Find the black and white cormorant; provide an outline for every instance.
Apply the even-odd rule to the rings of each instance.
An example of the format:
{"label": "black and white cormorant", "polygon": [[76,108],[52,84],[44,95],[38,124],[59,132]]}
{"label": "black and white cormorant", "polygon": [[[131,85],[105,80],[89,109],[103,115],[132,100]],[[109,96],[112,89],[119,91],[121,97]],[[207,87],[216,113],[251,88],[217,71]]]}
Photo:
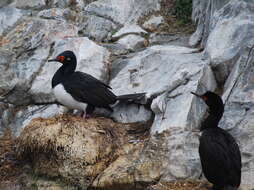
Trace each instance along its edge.
{"label": "black and white cormorant", "polygon": [[205,176],[213,185],[213,190],[236,190],[240,186],[241,180],[241,156],[240,152],[239,147],[234,138],[226,131],[218,127],[218,124],[223,114],[224,110],[224,106],[221,97],[214,93],[209,91],[205,92],[202,96],[192,92],[191,93],[200,98],[203,99],[209,108],[209,114],[207,118],[202,122],[201,126],[201,130],[202,134],[200,138],[199,153],[203,172]]}
{"label": "black and white cormorant", "polygon": [[146,93],[129,94],[125,95],[117,96],[111,91],[111,87],[90,75],[86,73],[75,71],[77,63],[76,55],[71,51],[65,51],[60,54],[54,59],[47,61],[51,62],[54,61],[62,63],[62,65],[56,72],[53,77],[52,82],[52,86],[54,94],[58,102],[67,107],[73,109],[77,109],[83,111],[83,117],[90,115],[96,107],[106,108],[108,110],[113,111],[110,105],[114,104],[118,101],[135,101],[136,99],[140,99],[144,97]]}

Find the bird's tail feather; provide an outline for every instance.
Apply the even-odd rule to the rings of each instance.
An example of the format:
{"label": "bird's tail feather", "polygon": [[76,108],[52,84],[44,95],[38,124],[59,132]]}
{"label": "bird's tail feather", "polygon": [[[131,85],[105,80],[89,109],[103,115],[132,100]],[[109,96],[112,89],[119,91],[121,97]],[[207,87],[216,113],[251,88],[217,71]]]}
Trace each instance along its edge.
{"label": "bird's tail feather", "polygon": [[117,100],[122,101],[120,102],[135,103],[140,103],[143,98],[145,97],[146,93],[136,93],[134,94],[128,94],[117,96]]}

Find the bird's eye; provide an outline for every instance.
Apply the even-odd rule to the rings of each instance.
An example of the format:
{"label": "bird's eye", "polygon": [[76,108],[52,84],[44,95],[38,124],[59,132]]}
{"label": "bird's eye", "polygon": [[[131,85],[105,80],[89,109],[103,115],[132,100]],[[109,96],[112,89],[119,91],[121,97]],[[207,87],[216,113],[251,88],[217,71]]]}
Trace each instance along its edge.
{"label": "bird's eye", "polygon": [[72,59],[68,57],[67,60],[70,61]]}

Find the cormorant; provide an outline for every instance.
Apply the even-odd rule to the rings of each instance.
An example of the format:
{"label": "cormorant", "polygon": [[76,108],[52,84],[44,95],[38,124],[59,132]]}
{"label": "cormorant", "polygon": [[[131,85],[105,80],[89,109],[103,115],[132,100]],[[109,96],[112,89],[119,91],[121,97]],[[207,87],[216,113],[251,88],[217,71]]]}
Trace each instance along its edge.
{"label": "cormorant", "polygon": [[69,108],[74,109],[83,110],[83,117],[85,117],[92,113],[96,107],[100,107],[105,108],[108,110],[113,111],[110,105],[114,104],[118,101],[126,101],[130,102],[141,99],[145,96],[145,93],[129,94],[125,95],[117,96],[111,91],[111,87],[90,75],[89,74],[78,71],[75,72],[77,61],[75,54],[71,51],[64,51],[58,55],[55,59],[47,60],[50,62],[54,61],[62,63],[62,65],[56,72],[53,77],[52,82],[52,86],[54,94],[58,102],[64,105]]}
{"label": "cormorant", "polygon": [[208,91],[202,95],[199,95],[193,92],[190,92],[199,98],[203,99],[209,108],[209,114],[207,118],[202,122],[201,127],[202,134],[200,138],[199,153],[203,172],[205,176],[213,185],[213,190],[236,190],[240,186],[241,180],[241,156],[240,152],[239,147],[234,138],[226,131],[218,127],[218,124],[223,114],[224,110],[224,106],[221,97],[214,93],[209,91]]}

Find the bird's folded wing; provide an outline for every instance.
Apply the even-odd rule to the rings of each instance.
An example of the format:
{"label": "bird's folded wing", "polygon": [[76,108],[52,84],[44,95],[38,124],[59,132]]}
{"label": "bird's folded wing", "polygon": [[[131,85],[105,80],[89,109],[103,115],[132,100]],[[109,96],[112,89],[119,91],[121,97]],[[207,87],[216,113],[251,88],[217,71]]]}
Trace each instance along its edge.
{"label": "bird's folded wing", "polygon": [[110,87],[97,79],[88,74],[80,72],[75,72],[70,76],[69,80],[67,80],[63,82],[65,90],[72,95],[72,96],[75,100],[87,103],[93,105],[97,107],[103,107],[113,103],[116,101],[116,97],[109,89]]}

